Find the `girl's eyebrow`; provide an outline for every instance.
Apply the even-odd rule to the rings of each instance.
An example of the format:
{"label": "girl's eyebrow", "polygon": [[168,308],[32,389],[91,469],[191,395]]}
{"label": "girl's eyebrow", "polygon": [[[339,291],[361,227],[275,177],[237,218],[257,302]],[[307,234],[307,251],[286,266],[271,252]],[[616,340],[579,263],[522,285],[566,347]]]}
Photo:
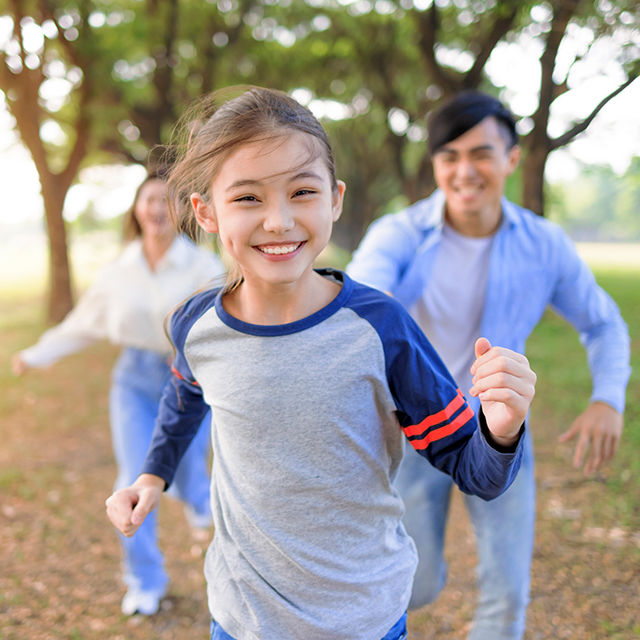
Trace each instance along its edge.
{"label": "girl's eyebrow", "polygon": [[[263,180],[249,179],[242,179],[236,181],[226,188],[225,192],[231,191],[237,188],[247,186],[259,186],[263,184]],[[311,178],[322,182],[322,178],[316,173],[312,171],[303,171],[291,177],[288,182],[290,183],[302,179]]]}
{"label": "girl's eyebrow", "polygon": [[239,187],[257,185],[263,184],[260,180],[244,179],[242,180],[238,180],[231,184],[230,186],[226,188],[226,192],[233,190]]}
{"label": "girl's eyebrow", "polygon": [[309,178],[317,180],[322,182],[322,178],[316,173],[312,171],[303,171],[290,178],[289,182],[293,182],[300,179],[304,179]]}

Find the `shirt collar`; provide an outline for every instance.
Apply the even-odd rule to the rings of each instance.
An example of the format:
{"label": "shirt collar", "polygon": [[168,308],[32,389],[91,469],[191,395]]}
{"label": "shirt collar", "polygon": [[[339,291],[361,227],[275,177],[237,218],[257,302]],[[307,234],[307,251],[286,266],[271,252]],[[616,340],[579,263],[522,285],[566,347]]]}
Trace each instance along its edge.
{"label": "shirt collar", "polygon": [[127,244],[122,252],[120,260],[123,265],[134,265],[140,261],[144,261],[144,257],[142,249],[142,241],[140,238],[136,238]]}
{"label": "shirt collar", "polygon": [[521,220],[521,216],[520,216],[516,206],[505,197],[503,196],[501,200],[504,217],[509,223],[510,226],[516,226],[520,224]]}
{"label": "shirt collar", "polygon": [[[187,268],[190,263],[190,254],[194,247],[193,243],[184,236],[176,236],[166,253],[158,263],[156,270],[161,270],[172,267],[181,268]],[[124,265],[147,264],[143,251],[141,238],[136,238],[127,245],[122,253],[121,260]]]}
{"label": "shirt collar", "polygon": [[158,264],[162,268],[168,267],[185,268],[189,266],[190,260],[190,255],[194,247],[193,243],[184,236],[176,236],[169,249]]}

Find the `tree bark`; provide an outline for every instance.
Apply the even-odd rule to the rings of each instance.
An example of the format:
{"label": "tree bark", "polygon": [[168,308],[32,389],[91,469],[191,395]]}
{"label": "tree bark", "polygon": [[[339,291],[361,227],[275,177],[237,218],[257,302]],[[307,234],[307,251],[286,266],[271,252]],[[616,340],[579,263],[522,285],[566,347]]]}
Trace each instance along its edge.
{"label": "tree bark", "polygon": [[49,174],[46,179],[40,175],[46,218],[46,223],[49,241],[49,279],[47,313],[47,322],[52,323],[60,323],[73,306],[72,284],[69,264],[66,226],[63,217],[63,210],[64,202],[68,188],[54,175]]}
{"label": "tree bark", "polygon": [[544,215],[544,170],[549,151],[548,147],[540,145],[535,147],[530,148],[524,159],[522,175],[523,177],[523,206],[541,216]]}

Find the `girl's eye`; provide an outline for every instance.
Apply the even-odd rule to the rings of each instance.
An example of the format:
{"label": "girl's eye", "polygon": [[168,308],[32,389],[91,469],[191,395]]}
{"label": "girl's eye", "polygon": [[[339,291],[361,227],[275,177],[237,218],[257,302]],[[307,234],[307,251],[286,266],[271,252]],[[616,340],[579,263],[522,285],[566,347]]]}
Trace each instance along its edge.
{"label": "girl's eye", "polygon": [[312,194],[316,193],[317,192],[311,189],[300,189],[294,193],[294,197],[296,196]]}
{"label": "girl's eye", "polygon": [[233,201],[238,202],[257,202],[257,199],[253,196],[243,196],[238,198],[237,198]]}

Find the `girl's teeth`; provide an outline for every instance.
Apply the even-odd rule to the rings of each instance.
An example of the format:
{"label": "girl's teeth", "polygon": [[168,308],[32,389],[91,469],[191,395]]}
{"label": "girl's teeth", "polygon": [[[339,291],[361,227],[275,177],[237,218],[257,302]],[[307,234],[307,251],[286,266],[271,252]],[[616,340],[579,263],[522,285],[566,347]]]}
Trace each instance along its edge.
{"label": "girl's teeth", "polygon": [[261,247],[260,250],[265,253],[274,255],[278,255],[290,253],[296,250],[300,245],[300,243],[294,245],[290,245]]}

